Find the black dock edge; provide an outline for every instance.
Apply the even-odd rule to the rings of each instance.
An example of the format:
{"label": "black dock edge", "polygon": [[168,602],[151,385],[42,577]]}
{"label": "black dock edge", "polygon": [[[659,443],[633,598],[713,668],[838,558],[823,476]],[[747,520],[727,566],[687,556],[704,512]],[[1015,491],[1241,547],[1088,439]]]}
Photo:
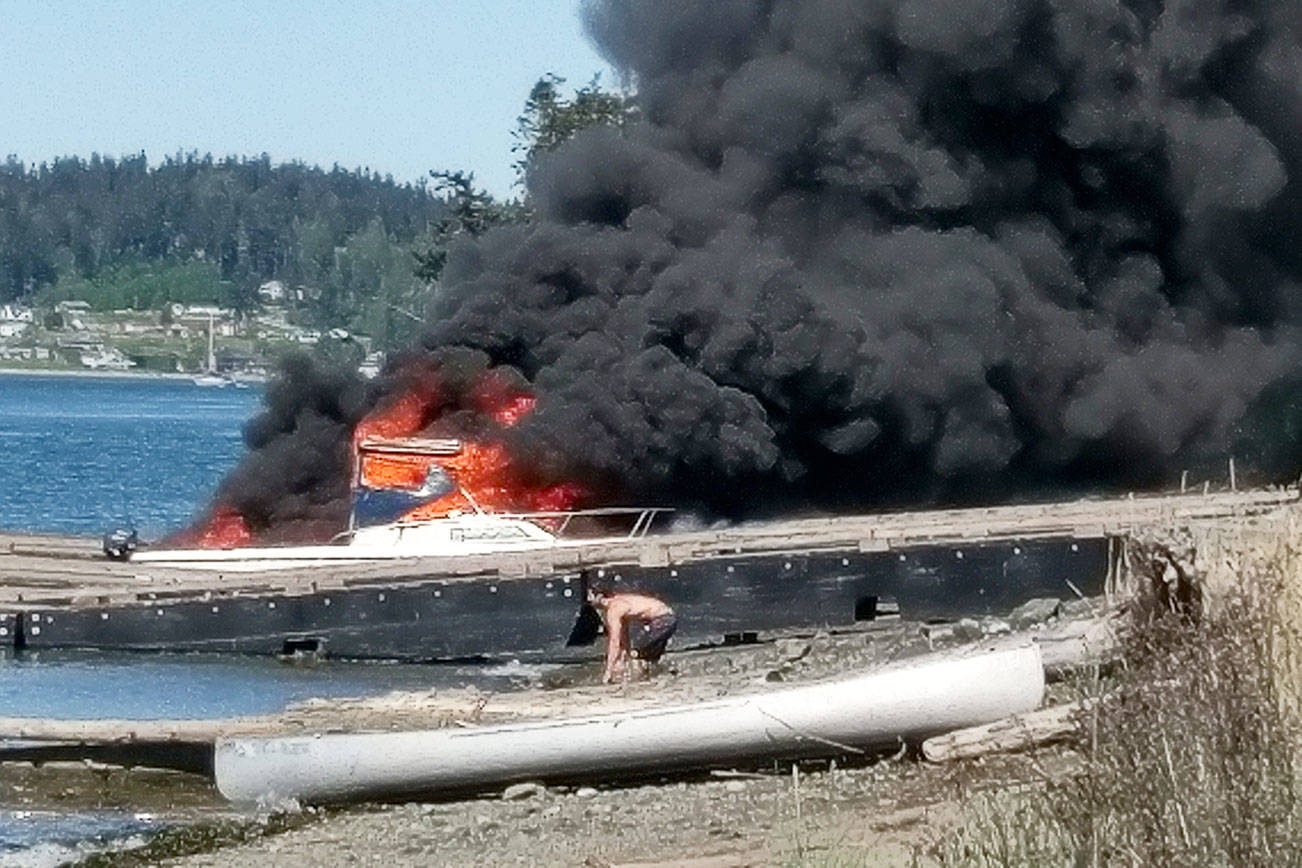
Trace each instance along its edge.
{"label": "black dock edge", "polygon": [[1102,537],[1075,539],[1061,537],[930,545],[868,551],[853,549],[725,555],[654,566],[612,563],[538,576],[457,579],[438,574],[301,594],[247,594],[191,596],[105,606],[71,606],[28,612],[14,622],[14,647],[157,651],[201,651],[311,657],[414,660],[487,659],[553,660],[594,655],[599,621],[584,610],[589,583],[653,594],[667,601],[680,616],[674,647],[753,642],[769,631],[837,629],[892,613],[911,620],[946,619],[1004,613],[1034,597],[1070,598],[1077,592],[1092,596],[1103,592],[1109,565],[1109,541]]}

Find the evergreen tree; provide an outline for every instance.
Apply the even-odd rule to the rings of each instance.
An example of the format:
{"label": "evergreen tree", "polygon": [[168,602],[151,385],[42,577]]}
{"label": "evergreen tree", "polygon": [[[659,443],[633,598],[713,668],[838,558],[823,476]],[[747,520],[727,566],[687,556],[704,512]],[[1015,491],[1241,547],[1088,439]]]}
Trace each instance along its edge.
{"label": "evergreen tree", "polygon": [[180,264],[205,263],[215,267],[220,286],[212,300],[246,313],[256,306],[258,285],[273,278],[292,285],[323,284],[333,264],[333,252],[376,222],[399,256],[443,217],[446,206],[423,185],[399,184],[369,172],[314,168],[297,163],[273,165],[268,157],[215,159],[209,155],[176,155],[151,168],[143,153],[118,159],[93,155],[87,160],[73,157],[31,167],[11,157],[0,168],[0,302],[27,296],[77,278],[95,307],[132,306],[115,282],[122,268],[164,271]]}
{"label": "evergreen tree", "polygon": [[516,141],[512,151],[521,156],[514,165],[518,174],[518,184],[527,187],[528,174],[537,157],[554,149],[583,129],[603,125],[621,127],[636,118],[636,107],[629,95],[603,90],[598,73],[587,85],[576,90],[572,98],[566,99],[560,94],[565,78],[549,73],[538,80],[532,88],[513,134]]}

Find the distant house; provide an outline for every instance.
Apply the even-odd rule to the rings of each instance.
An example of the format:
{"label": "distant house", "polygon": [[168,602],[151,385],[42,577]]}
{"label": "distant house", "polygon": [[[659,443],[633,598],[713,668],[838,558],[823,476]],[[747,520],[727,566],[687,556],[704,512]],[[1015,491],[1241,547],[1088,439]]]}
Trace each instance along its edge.
{"label": "distant house", "polygon": [[73,336],[62,336],[57,339],[56,346],[67,355],[71,355],[73,361],[81,352],[95,351],[103,348],[103,341],[93,336]]}
{"label": "distant house", "polygon": [[0,338],[15,338],[20,337],[31,327],[29,322],[4,319],[0,319]]}
{"label": "distant house", "polygon": [[213,305],[188,305],[179,315],[173,314],[174,323],[188,327],[194,333],[206,335],[211,322],[215,335],[231,336],[237,333],[232,311]]}
{"label": "distant house", "polygon": [[87,314],[91,311],[91,307],[90,303],[83,300],[69,300],[57,302],[55,310],[65,315],[72,314]]}
{"label": "distant house", "polygon": [[358,368],[358,373],[369,379],[376,377],[382,370],[385,358],[384,352],[368,352],[363,361]]}
{"label": "distant house", "polygon": [[32,309],[15,304],[6,304],[0,307],[0,322],[7,322],[34,323],[34,315]]}
{"label": "distant house", "polygon": [[25,347],[0,345],[0,360],[18,360],[22,361],[41,360],[47,360],[51,358],[50,350],[46,347]]}
{"label": "distant house", "polygon": [[80,363],[85,367],[94,370],[126,370],[135,366],[135,362],[131,361],[116,348],[100,346],[93,349],[83,350],[80,355]]}
{"label": "distant house", "polygon": [[289,292],[286,286],[280,280],[269,280],[260,285],[257,291],[259,298],[264,304],[273,305],[283,304],[289,296]]}
{"label": "distant house", "polygon": [[143,334],[154,333],[158,331],[158,327],[150,322],[145,322],[129,320],[122,320],[113,324],[112,331],[121,334]]}

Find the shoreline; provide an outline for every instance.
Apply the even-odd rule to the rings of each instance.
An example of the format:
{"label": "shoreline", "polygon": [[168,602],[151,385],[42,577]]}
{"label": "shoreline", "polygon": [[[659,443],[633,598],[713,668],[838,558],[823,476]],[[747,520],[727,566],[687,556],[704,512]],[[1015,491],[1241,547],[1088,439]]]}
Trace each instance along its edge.
{"label": "shoreline", "polygon": [[[192,381],[203,373],[107,370],[44,368],[21,368],[0,366],[0,377],[9,376],[25,376],[70,379],[97,379],[167,381],[176,382]],[[269,379],[261,381],[247,380],[240,382],[240,387],[266,386]]]}
{"label": "shoreline", "polygon": [[137,379],[160,380],[191,380],[200,374],[176,372],[131,371],[109,370],[42,368],[21,368],[0,366],[0,376],[17,376],[21,375],[60,378],[97,379]]}

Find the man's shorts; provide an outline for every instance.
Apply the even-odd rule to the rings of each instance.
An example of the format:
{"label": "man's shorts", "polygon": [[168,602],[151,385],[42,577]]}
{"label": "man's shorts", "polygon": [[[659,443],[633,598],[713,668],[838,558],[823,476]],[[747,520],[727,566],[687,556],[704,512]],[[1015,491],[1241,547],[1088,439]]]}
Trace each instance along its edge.
{"label": "man's shorts", "polygon": [[667,643],[676,630],[677,620],[673,612],[650,619],[635,619],[630,631],[629,646],[634,657],[649,662],[656,662],[664,653]]}

